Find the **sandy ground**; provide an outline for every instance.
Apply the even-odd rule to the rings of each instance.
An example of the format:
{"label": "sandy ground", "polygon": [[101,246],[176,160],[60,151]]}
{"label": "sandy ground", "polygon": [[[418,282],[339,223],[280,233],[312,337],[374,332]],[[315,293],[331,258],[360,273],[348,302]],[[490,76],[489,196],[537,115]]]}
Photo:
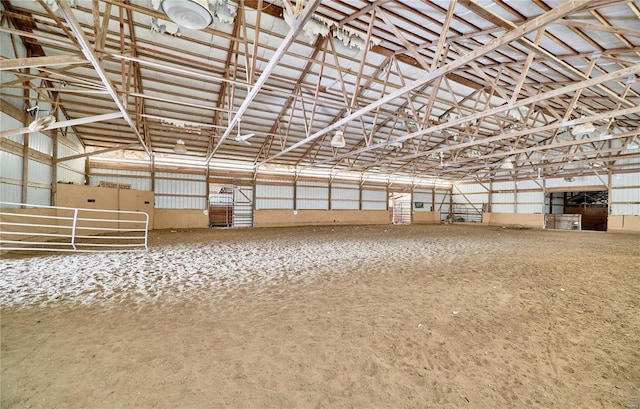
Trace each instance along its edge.
{"label": "sandy ground", "polygon": [[325,227],[294,229],[152,231],[147,253],[58,255],[4,257],[0,262],[1,349],[0,378],[1,408],[545,408],[640,408],[640,237],[594,232],[525,231],[475,226],[431,226]]}

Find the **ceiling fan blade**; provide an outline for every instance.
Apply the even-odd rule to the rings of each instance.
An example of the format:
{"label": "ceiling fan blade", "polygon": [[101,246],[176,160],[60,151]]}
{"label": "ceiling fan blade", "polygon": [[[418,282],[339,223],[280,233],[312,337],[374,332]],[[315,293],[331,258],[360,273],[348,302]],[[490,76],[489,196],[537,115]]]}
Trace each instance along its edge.
{"label": "ceiling fan blade", "polygon": [[[123,116],[121,112],[113,112],[110,113],[81,118],[51,123],[44,128],[38,130],[48,130],[61,128],[79,125],[96,122],[119,118]],[[30,127],[22,127],[24,128],[19,128],[0,132],[0,138],[2,138],[17,135],[25,134],[33,131],[28,128]]]}
{"label": "ceiling fan blade", "polygon": [[233,139],[236,141],[244,144],[250,146],[251,144],[247,139],[249,138],[243,138],[243,136],[237,136]]}
{"label": "ceiling fan blade", "polygon": [[242,135],[238,135],[236,136],[236,140],[241,141],[246,141],[250,138],[256,135],[254,134],[256,133],[250,133],[248,134]]}

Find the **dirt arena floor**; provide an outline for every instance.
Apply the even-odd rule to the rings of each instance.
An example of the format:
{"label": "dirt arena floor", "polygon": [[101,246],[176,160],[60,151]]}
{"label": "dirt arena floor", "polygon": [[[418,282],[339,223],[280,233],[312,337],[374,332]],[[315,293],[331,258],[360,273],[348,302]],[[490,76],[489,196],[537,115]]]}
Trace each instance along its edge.
{"label": "dirt arena floor", "polygon": [[636,409],[640,408],[640,236],[593,232],[520,230],[475,226],[442,225],[432,226],[321,227],[276,229],[167,231],[151,232],[148,253],[5,256],[0,261],[1,350],[0,375],[1,408],[563,408],[613,408]]}

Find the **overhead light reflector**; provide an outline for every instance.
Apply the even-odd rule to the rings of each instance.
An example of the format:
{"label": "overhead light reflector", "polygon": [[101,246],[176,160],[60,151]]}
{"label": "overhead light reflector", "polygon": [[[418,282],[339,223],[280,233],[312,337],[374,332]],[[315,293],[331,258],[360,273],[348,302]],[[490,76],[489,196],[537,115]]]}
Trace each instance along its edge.
{"label": "overhead light reflector", "polygon": [[173,151],[176,153],[182,154],[187,153],[187,149],[185,144],[183,140],[182,139],[178,139],[175,146],[174,145]]}
{"label": "overhead light reflector", "polygon": [[595,130],[593,123],[589,122],[587,122],[582,124],[574,126],[571,131],[571,135],[577,136],[594,132]]}
{"label": "overhead light reflector", "polygon": [[200,30],[205,28],[213,22],[213,16],[208,7],[208,0],[162,0],[161,6],[166,15],[179,26],[190,29]]}
{"label": "overhead light reflector", "polygon": [[514,165],[512,159],[510,158],[506,158],[503,162],[500,167],[501,169],[510,170],[514,169]]}
{"label": "overhead light reflector", "polygon": [[341,148],[346,146],[346,142],[343,133],[343,131],[339,130],[337,130],[331,141],[331,146],[337,148]]}

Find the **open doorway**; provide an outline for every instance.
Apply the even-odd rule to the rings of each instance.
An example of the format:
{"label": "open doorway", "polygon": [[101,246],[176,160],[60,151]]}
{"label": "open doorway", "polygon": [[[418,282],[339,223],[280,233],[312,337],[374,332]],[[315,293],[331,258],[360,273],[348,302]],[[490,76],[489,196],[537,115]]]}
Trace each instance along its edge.
{"label": "open doorway", "polygon": [[389,208],[392,224],[411,224],[412,220],[412,210],[411,193],[405,193],[389,192]]}
{"label": "open doorway", "polygon": [[[608,190],[596,190],[589,191],[550,192],[546,194],[545,203],[548,223],[547,228],[591,230],[598,231],[607,231],[608,207]],[[568,227],[564,227],[563,219],[572,220]]]}

